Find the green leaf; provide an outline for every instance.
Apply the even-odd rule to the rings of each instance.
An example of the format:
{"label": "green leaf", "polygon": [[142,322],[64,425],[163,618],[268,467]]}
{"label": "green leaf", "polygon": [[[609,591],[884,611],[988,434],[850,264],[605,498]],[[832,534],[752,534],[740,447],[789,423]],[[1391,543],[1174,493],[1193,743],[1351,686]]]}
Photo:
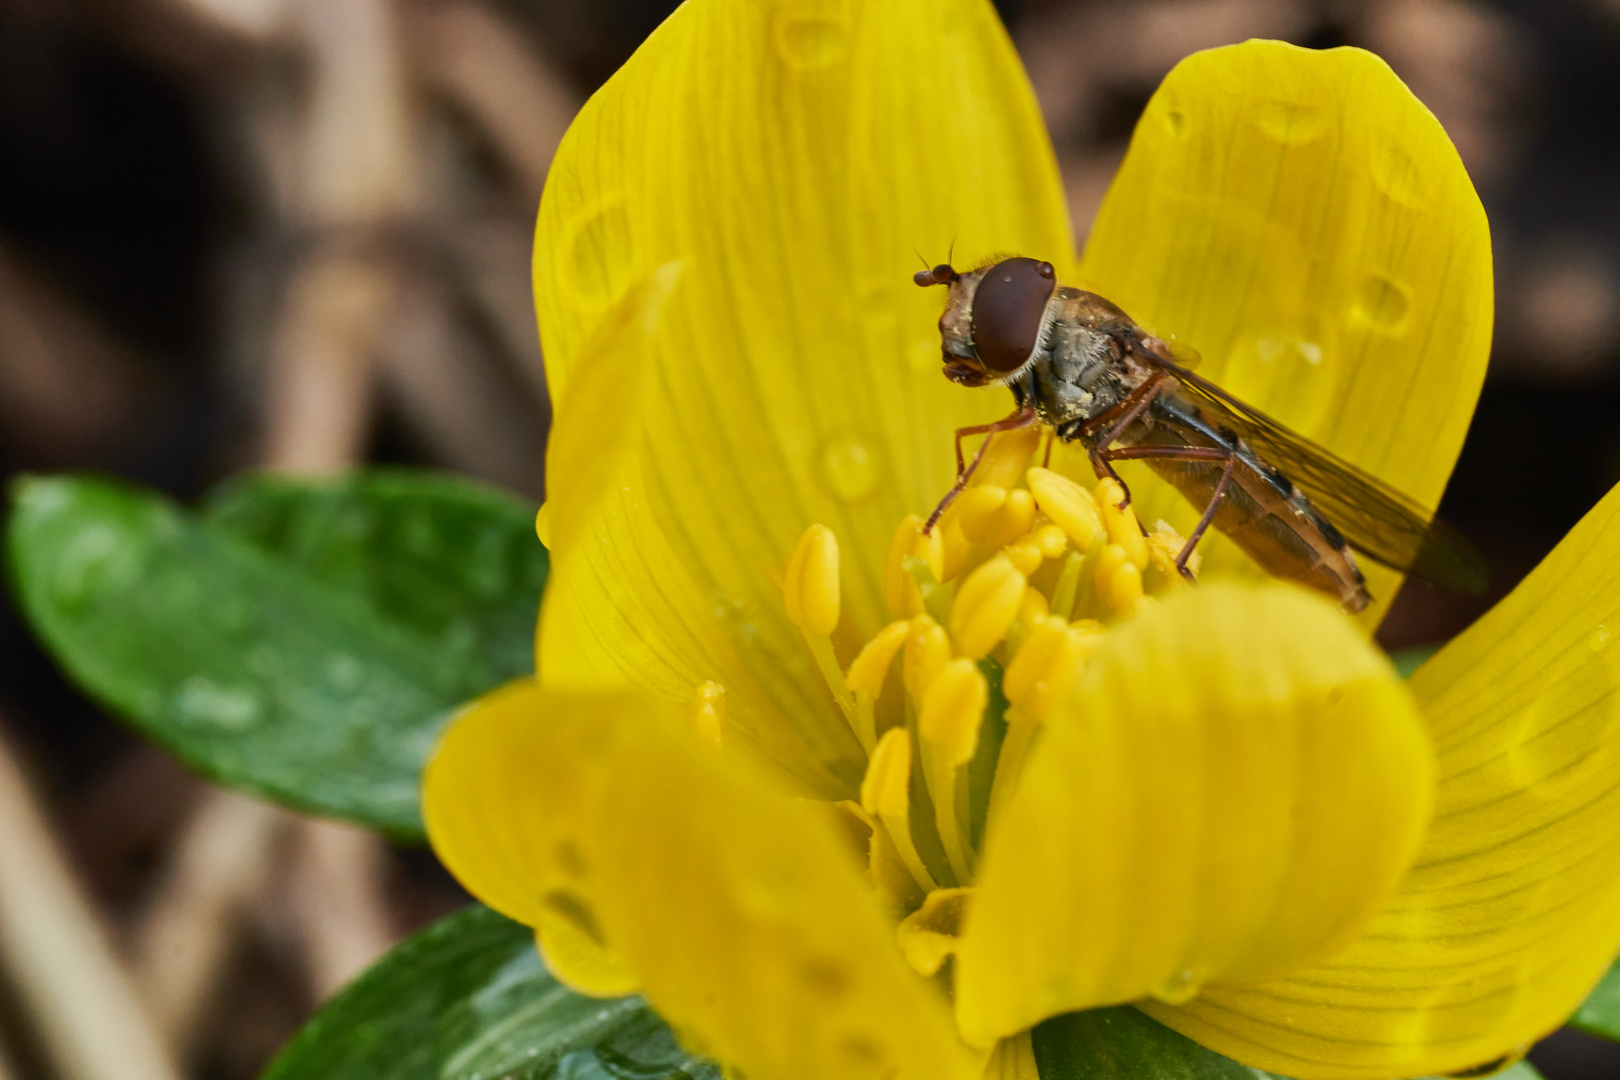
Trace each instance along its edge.
{"label": "green leaf", "polygon": [[266,473],[238,477],[211,495],[202,509],[206,523],[227,529],[287,563],[304,576],[362,599],[383,619],[401,624],[431,639],[454,662],[463,666],[490,665],[490,686],[533,671],[533,636],[539,599],[548,575],[548,557],[534,533],[535,507],[502,492],[447,475],[414,470],[376,469],[320,481]]}
{"label": "green leaf", "polygon": [[1032,1042],[1041,1080],[1263,1080],[1268,1074],[1233,1061],[1173,1031],[1133,1007],[1121,1006],[1066,1014],[1047,1020],[1033,1029]]}
{"label": "green leaf", "polygon": [[1620,1041],[1620,961],[1616,961],[1569,1021],[1569,1025],[1589,1034]]}
{"label": "green leaf", "polygon": [[532,509],[466,484],[396,474],[321,482],[254,480],[225,494],[202,522],[157,495],[107,480],[59,477],[18,482],[8,538],[14,591],[39,636],[81,686],[206,776],[312,812],[354,820],[403,836],[420,836],[418,774],[442,724],[459,704],[530,668],[528,649],[546,561],[532,530]]}
{"label": "green leaf", "polygon": [[[1032,1044],[1041,1080],[1284,1080],[1288,1079],[1231,1060],[1164,1026],[1133,1007],[1121,1006],[1067,1014],[1049,1019],[1033,1029]],[[1502,1071],[1488,1074],[1496,1080],[1542,1080],[1530,1063],[1521,1061]]]}
{"label": "green leaf", "polygon": [[446,918],[406,940],[329,1003],[283,1050],[260,1080],[554,1080],[720,1080],[718,1068],[681,1050],[667,1027],[639,997],[602,1000],[583,997],[561,986],[548,974],[535,949],[531,930],[476,906]]}

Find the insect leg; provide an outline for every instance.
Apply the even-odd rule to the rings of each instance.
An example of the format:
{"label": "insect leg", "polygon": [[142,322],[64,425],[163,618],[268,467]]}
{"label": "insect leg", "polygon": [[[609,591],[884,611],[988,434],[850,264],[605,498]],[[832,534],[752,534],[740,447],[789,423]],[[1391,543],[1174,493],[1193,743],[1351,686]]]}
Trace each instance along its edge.
{"label": "insect leg", "polygon": [[[1139,418],[1164,386],[1167,376],[1160,374],[1152,377],[1133,393],[1134,403],[1128,398],[1125,403],[1126,410],[1121,418],[1093,443],[1090,455],[1094,470],[1098,477],[1111,479],[1120,485],[1124,500],[1118,507],[1121,511],[1129,506],[1131,497],[1128,487],[1113,468],[1111,459],[1120,456],[1107,453],[1110,445],[1128,426]],[[1080,428],[1084,434],[1092,424],[1112,418],[1106,413]]]}
{"label": "insect leg", "polygon": [[1167,459],[1223,461],[1224,465],[1221,476],[1199,521],[1189,535],[1176,560],[1177,570],[1189,581],[1197,581],[1187,564],[1197,544],[1210,525],[1226,493],[1237,459],[1231,448],[1217,447],[1142,446],[1105,451],[1110,460],[1149,459]]}
{"label": "insect leg", "polygon": [[[984,457],[993,434],[1024,428],[1036,422],[1036,414],[1033,405],[1025,405],[1016,413],[999,421],[956,429],[955,438],[958,472],[956,481],[928,518],[922,533],[927,535],[947,508],[964,489]],[[961,446],[962,437],[976,434],[986,434],[985,439],[970,464],[964,467]]]}

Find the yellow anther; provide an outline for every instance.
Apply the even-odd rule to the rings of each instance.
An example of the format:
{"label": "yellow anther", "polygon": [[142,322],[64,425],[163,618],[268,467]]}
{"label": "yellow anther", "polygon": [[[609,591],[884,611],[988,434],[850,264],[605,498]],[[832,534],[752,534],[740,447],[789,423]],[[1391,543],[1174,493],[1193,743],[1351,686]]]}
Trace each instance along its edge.
{"label": "yellow anther", "polygon": [[1067,548],[1067,537],[1062,529],[1054,524],[1047,524],[1036,529],[1031,538],[1040,550],[1044,559],[1059,559]]}
{"label": "yellow anther", "polygon": [[1029,489],[1041,511],[1057,525],[1080,552],[1088,549],[1094,536],[1103,528],[1095,502],[1089,492],[1069,478],[1043,468],[1033,468],[1028,471]]}
{"label": "yellow anther", "polygon": [[1128,504],[1122,510],[1119,504],[1127,500],[1123,486],[1111,478],[1105,478],[1096,485],[1094,496],[1110,541],[1123,547],[1138,570],[1146,569],[1149,563],[1149,555],[1147,542],[1133,510]]}
{"label": "yellow anther", "polygon": [[984,541],[992,548],[1002,548],[1019,540],[1029,533],[1034,523],[1037,511],[1035,500],[1028,490],[1021,488],[1009,491],[1005,502],[993,519]]}
{"label": "yellow anther", "polygon": [[784,601],[789,619],[807,632],[820,636],[830,636],[838,622],[840,614],[839,552],[836,538],[829,528],[813,523],[805,532],[788,561],[783,580]]}
{"label": "yellow anther", "polygon": [[861,788],[861,807],[881,822],[896,852],[915,881],[926,893],[937,886],[920,858],[910,834],[910,784],[912,753],[911,737],[905,727],[889,729],[878,741],[871,755]]}
{"label": "yellow anther", "polygon": [[927,895],[921,907],[902,920],[896,928],[896,939],[904,956],[913,969],[925,977],[935,976],[949,957],[955,953],[971,896],[971,888],[956,887],[935,890]]}
{"label": "yellow anther", "polygon": [[941,669],[926,691],[918,721],[919,736],[928,745],[939,752],[950,765],[959,767],[971,760],[977,747],[980,726],[988,699],[988,686],[984,676],[973,661],[963,657],[951,661]]}
{"label": "yellow anther", "polygon": [[1038,569],[1044,557],[1039,547],[1028,537],[1003,549],[1003,553],[1020,573],[1027,577]]}
{"label": "yellow anther", "polygon": [[990,483],[969,487],[959,498],[958,522],[964,536],[974,543],[982,540],[997,513],[1007,501],[1008,491],[1004,488]]}
{"label": "yellow anther", "polygon": [[[1178,585],[1186,582],[1176,565],[1176,560],[1185,545],[1185,540],[1169,522],[1160,519],[1155,525],[1153,532],[1147,537],[1148,551],[1153,564],[1170,584]],[[1201,555],[1195,549],[1188,561],[1188,567],[1196,577],[1201,565]]]}
{"label": "yellow anther", "polygon": [[935,534],[939,537],[942,548],[942,581],[952,580],[960,574],[974,546],[962,531],[959,517],[953,506],[935,528]]}
{"label": "yellow anther", "polygon": [[881,818],[909,815],[910,795],[911,744],[909,733],[903,726],[890,729],[879,739],[871,756],[861,785],[860,798],[862,808],[869,814]]}
{"label": "yellow anther", "polygon": [[1143,594],[1141,572],[1131,560],[1125,548],[1117,544],[1110,544],[1103,551],[1098,561],[1095,577],[1097,593],[1110,608],[1119,613],[1125,613],[1133,610]]}
{"label": "yellow anther", "polygon": [[915,581],[905,569],[906,560],[913,557],[921,558],[929,565],[938,579],[943,580],[944,565],[941,530],[937,528],[928,536],[922,536],[923,519],[916,515],[908,515],[899,524],[892,538],[886,562],[884,583],[885,601],[892,615],[903,618],[922,612],[922,601]]}
{"label": "yellow anther", "polygon": [[853,694],[865,693],[875,697],[880,695],[888,671],[895,656],[905,644],[911,632],[911,621],[901,620],[888,624],[865,644],[848,669],[845,679],[846,685]]}
{"label": "yellow anther", "polygon": [[725,716],[725,691],[722,685],[713,681],[708,681],[699,686],[688,708],[687,719],[691,730],[704,742],[718,747],[722,744]]}
{"label": "yellow anther", "polygon": [[1016,616],[1026,588],[1026,578],[1003,553],[988,560],[965,578],[960,585],[949,616],[950,636],[960,656],[976,661],[988,654],[1004,636]]}
{"label": "yellow anther", "polygon": [[1026,589],[1018,611],[1017,619],[1031,626],[1038,620],[1049,614],[1050,606],[1045,594],[1032,587]]}
{"label": "yellow anther", "polygon": [[975,485],[994,485],[1011,489],[1023,474],[1038,447],[1042,433],[1038,426],[1032,425],[1026,428],[1005,432],[990,436],[991,442],[974,476]]}
{"label": "yellow anther", "polygon": [[937,622],[927,615],[918,615],[910,624],[911,629],[904,646],[903,675],[905,686],[912,699],[920,704],[931,682],[951,657],[950,641],[945,631]]}
{"label": "yellow anther", "polygon": [[1044,720],[1067,691],[1073,679],[1096,645],[1096,634],[1064,624],[1063,619],[1053,616],[1044,620],[1030,631],[1023,647],[1007,668],[1003,683],[1003,693],[1023,714],[1034,720]]}

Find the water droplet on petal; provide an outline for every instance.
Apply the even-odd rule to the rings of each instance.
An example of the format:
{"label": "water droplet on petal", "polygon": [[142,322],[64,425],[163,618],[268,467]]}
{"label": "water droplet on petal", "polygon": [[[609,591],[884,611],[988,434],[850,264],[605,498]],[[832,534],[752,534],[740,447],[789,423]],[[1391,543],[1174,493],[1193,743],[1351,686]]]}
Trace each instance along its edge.
{"label": "water droplet on petal", "polygon": [[877,480],[877,463],[875,454],[865,442],[852,437],[833,439],[824,450],[822,461],[823,476],[829,489],[840,498],[850,502],[859,499],[872,492]]}
{"label": "water droplet on petal", "polygon": [[1612,639],[1614,633],[1604,624],[1600,624],[1589,637],[1587,643],[1588,649],[1595,654],[1606,648]]}
{"label": "water droplet on petal", "polygon": [[614,192],[601,197],[582,210],[565,228],[563,243],[564,258],[559,283],[574,299],[591,308],[604,308],[620,295],[627,285],[633,261],[633,237],[625,198],[622,193]]}
{"label": "water droplet on petal", "polygon": [[1351,313],[1354,318],[1373,329],[1386,334],[1398,334],[1404,331],[1407,317],[1410,310],[1410,291],[1408,287],[1382,274],[1370,273],[1364,278],[1361,289],[1353,303]]}
{"label": "water droplet on petal", "polygon": [[842,59],[846,52],[848,41],[848,29],[844,21],[824,16],[788,11],[779,14],[774,27],[774,41],[779,55],[788,66],[801,70],[812,70],[827,67]]}
{"label": "water droplet on petal", "polygon": [[1186,113],[1178,108],[1167,108],[1163,115],[1165,129],[1172,138],[1181,139],[1186,138],[1188,125]]}
{"label": "water droplet on petal", "polygon": [[1391,199],[1411,209],[1425,209],[1430,201],[1424,190],[1422,173],[1409,154],[1394,142],[1386,140],[1379,144],[1371,159],[1372,176],[1378,189]]}
{"label": "water droplet on petal", "polygon": [[1267,137],[1288,146],[1299,146],[1315,141],[1326,132],[1328,125],[1328,113],[1316,104],[1271,100],[1256,102],[1250,111],[1250,121]]}
{"label": "water droplet on petal", "polygon": [[1183,1004],[1195,997],[1201,989],[1206,977],[1198,968],[1189,968],[1179,971],[1153,992],[1152,997],[1171,1006]]}

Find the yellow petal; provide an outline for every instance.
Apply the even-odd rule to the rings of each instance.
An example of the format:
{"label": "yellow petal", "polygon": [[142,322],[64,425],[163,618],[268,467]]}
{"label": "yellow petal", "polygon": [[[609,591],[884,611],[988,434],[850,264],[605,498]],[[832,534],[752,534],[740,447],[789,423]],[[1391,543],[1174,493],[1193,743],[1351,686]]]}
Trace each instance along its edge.
{"label": "yellow petal", "polygon": [[[613,783],[609,745],[638,714],[639,705],[627,699],[572,699],[544,694],[532,679],[518,680],[477,700],[456,718],[424,770],[423,811],[429,837],[439,857],[466,888],[496,911],[539,930],[541,946],[555,975],[581,992],[613,995],[632,991],[637,985],[607,937],[597,909],[596,885],[586,852],[593,826],[592,809]],[[549,724],[550,716],[570,713],[590,715],[600,722],[592,727]]]}
{"label": "yellow petal", "polygon": [[969,392],[942,378],[936,321],[943,298],[912,284],[917,250],[970,261],[993,249],[1045,250],[1070,263],[1061,181],[1028,83],[988,0],[850,0],[844,3],[695,0],[682,6],[585,107],[560,147],[544,194],[535,242],[535,292],[550,385],[567,411],[593,326],[632,282],[673,259],[684,269],[646,358],[648,407],[631,443],[635,460],[584,571],[556,570],[549,589],[572,614],[541,642],[543,678],[600,685],[615,676],[676,702],[708,678],[726,685],[730,728],[748,745],[829,795],[853,792],[860,756],[785,616],[769,573],[812,521],[831,527],[849,555],[843,578],[845,620],[861,638],[883,625],[883,556],[896,520],[933,506],[952,482],[951,429],[1009,412],[1006,394]]}
{"label": "yellow petal", "polygon": [[1421,668],[1410,684],[1429,720],[1437,752],[1439,777],[1434,820],[1413,868],[1362,938],[1331,962],[1283,981],[1245,989],[1220,989],[1180,1010],[1150,1009],[1156,1017],[1213,1048],[1253,1065],[1301,1078],[1382,1077],[1454,1072],[1511,1054],[1559,1025],[1599,979],[1620,945],[1620,635],[1620,495],[1620,488],[1609,494],[1510,596]]}
{"label": "yellow petal", "polygon": [[1051,717],[1002,819],[991,823],[979,884],[957,959],[958,1021],[967,1040],[983,1046],[1058,1013],[1156,996],[1182,1000],[1205,985],[1276,977],[1329,955],[1352,939],[1391,894],[1420,841],[1432,798],[1432,756],[1418,712],[1394,671],[1348,618],[1327,601],[1290,586],[1212,586],[1179,592],[1107,635]]}
{"label": "yellow petal", "polygon": [[781,797],[686,732],[678,710],[663,711],[643,701],[550,694],[526,680],[487,697],[454,722],[430,763],[425,780],[425,814],[434,848],[465,886],[496,909],[530,923],[564,909],[599,942],[608,942],[654,1006],[688,1044],[759,1080],[861,1077],[970,1079],[980,1063],[954,1036],[948,1009],[936,989],[909,970],[844,838],[817,805]]}
{"label": "yellow petal", "polygon": [[1023,1032],[998,1044],[984,1070],[984,1080],[1040,1080],[1040,1075],[1029,1032]]}
{"label": "yellow petal", "polygon": [[[1456,460],[1483,376],[1492,330],[1492,268],[1487,220],[1459,158],[1438,122],[1375,55],[1352,49],[1312,51],[1274,42],[1252,42],[1192,55],[1171,72],[1149,104],[1087,244],[1081,278],[1158,333],[1170,335],[1202,354],[1201,374],[1415,498],[1433,507]],[[1198,513],[1139,466],[1126,473],[1143,521],[1167,517],[1185,536]],[[1205,572],[1240,567],[1248,561],[1224,537],[1204,540]],[[1370,620],[1392,600],[1399,578],[1390,571],[1365,566],[1375,603]]]}

